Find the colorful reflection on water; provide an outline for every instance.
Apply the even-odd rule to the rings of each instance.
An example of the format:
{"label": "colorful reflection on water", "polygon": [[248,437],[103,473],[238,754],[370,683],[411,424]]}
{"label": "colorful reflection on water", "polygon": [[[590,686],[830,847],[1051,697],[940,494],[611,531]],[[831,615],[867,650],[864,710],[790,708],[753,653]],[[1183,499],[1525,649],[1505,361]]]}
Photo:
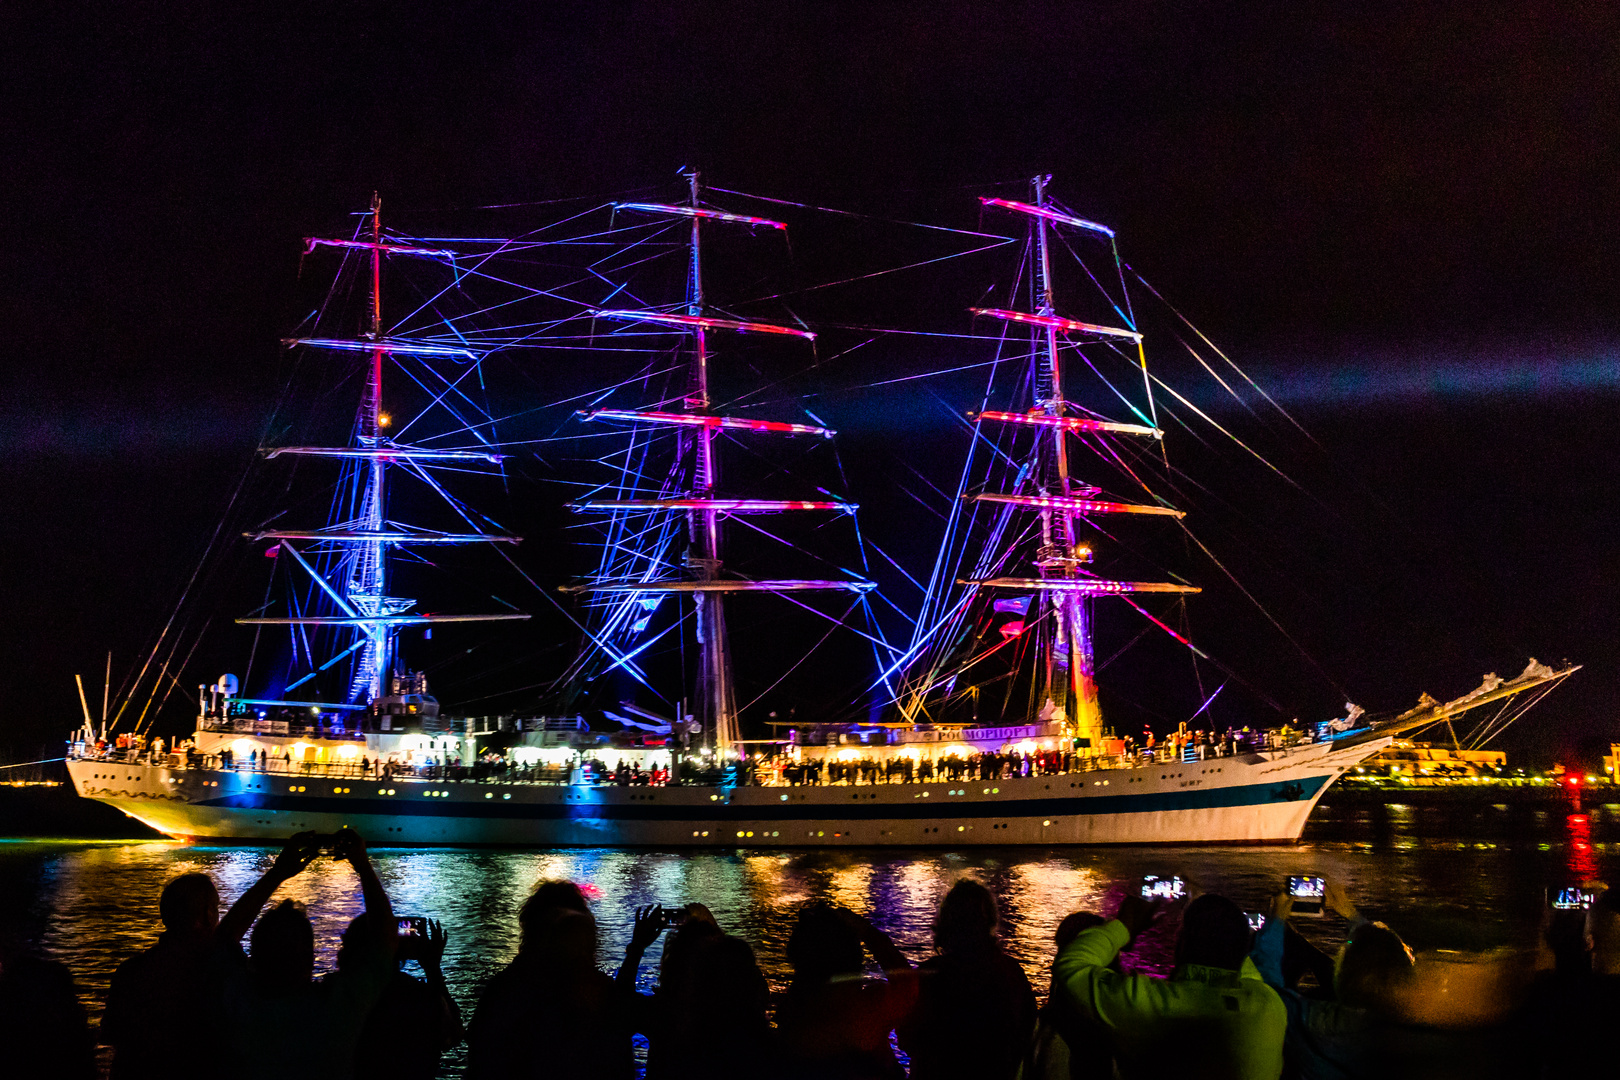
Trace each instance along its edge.
{"label": "colorful reflection on water", "polygon": [[[1006,946],[1044,993],[1054,931],[1064,916],[1079,909],[1108,914],[1144,874],[1180,874],[1197,890],[1223,893],[1251,911],[1260,910],[1287,874],[1315,873],[1341,879],[1363,908],[1392,922],[1419,948],[1475,949],[1524,940],[1536,930],[1543,888],[1566,877],[1602,878],[1620,852],[1620,808],[1596,808],[1585,814],[1485,809],[1458,815],[1391,806],[1375,813],[1318,811],[1305,844],[1296,847],[1090,848],[975,850],[696,853],[604,850],[377,850],[374,860],[399,912],[441,918],[451,935],[445,966],[452,991],[469,1014],[481,985],[516,953],[516,910],[538,879],[566,878],[594,886],[604,968],[615,966],[625,947],[636,906],[700,901],[711,907],[723,927],[751,942],[774,986],[786,985],[785,943],[798,908],[810,901],[837,902],[869,916],[915,961],[931,953],[931,919],[940,897],[959,876],[972,874],[991,888],[1001,901]],[[31,911],[33,932],[52,954],[72,967],[95,1012],[114,966],[156,937],[158,895],[165,881],[183,872],[212,874],[227,900],[239,894],[268,866],[272,853],[263,849],[202,847],[165,843],[60,843],[0,842],[0,887]],[[330,965],[342,929],[359,909],[358,891],[348,867],[322,859],[282,891],[306,903],[316,922],[321,965]],[[1173,916],[1145,935],[1125,961],[1128,968],[1163,972],[1169,965],[1175,928]],[[1343,925],[1330,919],[1296,920],[1308,935],[1334,947]],[[642,982],[650,988],[661,953],[656,945],[643,964]]]}

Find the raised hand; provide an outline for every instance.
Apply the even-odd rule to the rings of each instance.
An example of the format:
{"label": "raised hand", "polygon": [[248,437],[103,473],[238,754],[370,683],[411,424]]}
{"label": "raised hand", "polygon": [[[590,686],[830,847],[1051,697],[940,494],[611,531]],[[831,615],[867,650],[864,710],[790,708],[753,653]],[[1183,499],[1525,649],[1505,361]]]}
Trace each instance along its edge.
{"label": "raised hand", "polygon": [[266,877],[278,883],[287,881],[296,876],[320,855],[320,847],[316,839],[317,834],[312,831],[305,831],[292,836],[275,860]]}
{"label": "raised hand", "polygon": [[666,917],[664,907],[654,904],[636,910],[630,948],[635,951],[643,951],[653,943],[666,927]]}
{"label": "raised hand", "polygon": [[1124,925],[1133,941],[1154,924],[1163,915],[1164,905],[1150,901],[1133,892],[1125,894],[1114,917]]}
{"label": "raised hand", "polygon": [[363,839],[357,831],[349,827],[344,827],[335,834],[335,857],[347,861],[358,868],[359,864],[367,859],[367,849]]}
{"label": "raised hand", "polygon": [[440,920],[428,919],[426,929],[418,953],[418,961],[425,972],[432,974],[439,972],[443,955],[447,944],[447,935]]}
{"label": "raised hand", "polygon": [[[1268,920],[1286,920],[1291,913],[1295,900],[1286,888],[1272,896],[1270,912],[1267,916]],[[1328,887],[1330,896],[1333,887],[1330,883]]]}

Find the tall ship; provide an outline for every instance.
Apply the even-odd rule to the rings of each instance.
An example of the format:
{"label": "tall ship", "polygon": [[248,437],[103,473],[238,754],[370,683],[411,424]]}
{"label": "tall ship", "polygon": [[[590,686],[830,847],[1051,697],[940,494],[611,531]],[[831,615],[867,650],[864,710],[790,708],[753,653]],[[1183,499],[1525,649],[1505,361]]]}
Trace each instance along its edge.
{"label": "tall ship", "polygon": [[[1092,627],[1114,597],[1191,650],[1195,647],[1136,598],[1198,593],[1190,582],[1102,577],[1092,567],[1119,519],[1164,525],[1182,513],[1144,483],[1136,497],[1110,495],[1085,472],[1100,462],[1137,478],[1117,440],[1160,448],[1144,344],[1125,296],[1102,291],[1113,320],[1085,321],[1058,307],[1053,250],[1097,242],[1118,268],[1113,232],[1054,203],[1041,176],[1025,199],[983,198],[984,211],[1023,228],[1024,267],[1002,299],[972,309],[974,327],[993,327],[996,374],[970,417],[971,448],[908,641],[889,642],[870,608],[874,577],[811,550],[830,525],[855,522],[857,506],[825,485],[753,491],[788,475],[773,465],[733,471],[729,462],[764,460],[766,443],[830,444],[836,433],[824,424],[727,409],[712,387],[718,369],[734,382],[754,368],[733,363],[731,342],[812,349],[816,330],[713,307],[705,291],[705,240],[714,229],[783,234],[787,224],[712,205],[692,172],[683,202],[615,202],[613,216],[648,223],[685,264],[682,295],[642,303],[649,290],[612,276],[640,256],[595,261],[590,273],[610,287],[560,320],[589,323],[589,341],[646,345],[659,363],[584,399],[566,437],[599,432],[611,445],[568,508],[592,539],[593,563],[571,581],[535,591],[567,611],[580,645],[533,712],[477,716],[442,706],[410,654],[434,630],[493,633],[530,615],[492,593],[485,610],[463,610],[461,594],[428,581],[453,552],[475,553],[535,584],[507,549],[520,540],[456,492],[468,473],[501,479],[507,453],[480,369],[491,343],[440,310],[455,282],[484,272],[489,249],[385,233],[376,202],[351,238],[308,240],[308,255],[342,259],[331,295],[365,298],[358,333],[319,315],[287,344],[317,359],[358,367],[332,386],[360,388],[348,440],[266,446],[266,463],[335,470],[326,524],[300,527],[274,515],[239,539],[272,557],[284,591],[236,621],[290,640],[274,661],[199,687],[195,730],[173,747],[151,736],[152,700],[96,722],[87,703],[67,763],[75,788],[174,838],[274,843],[300,831],[353,827],[378,844],[819,848],[832,847],[1295,842],[1326,788],[1404,732],[1553,685],[1571,672],[1536,665],[1465,698],[1373,723],[1359,714],[1286,732],[1200,730],[1197,714],[1161,742],[1116,734],[1099,704]],[[772,620],[820,620],[872,642],[876,668],[857,717],[771,714],[766,738],[745,738],[734,668],[740,654],[796,669]],[[385,266],[422,264],[446,281],[416,280],[418,301],[393,323],[384,318]],[[174,646],[141,669],[153,700],[171,695],[186,661]],[[1102,378],[1100,351],[1139,369],[1139,398]],[[1126,418],[1111,417],[1072,384],[1081,370],[1104,382]],[[734,636],[727,614],[747,615],[749,632]],[[807,532],[759,523],[814,520]],[[409,582],[430,599],[399,596]]]}

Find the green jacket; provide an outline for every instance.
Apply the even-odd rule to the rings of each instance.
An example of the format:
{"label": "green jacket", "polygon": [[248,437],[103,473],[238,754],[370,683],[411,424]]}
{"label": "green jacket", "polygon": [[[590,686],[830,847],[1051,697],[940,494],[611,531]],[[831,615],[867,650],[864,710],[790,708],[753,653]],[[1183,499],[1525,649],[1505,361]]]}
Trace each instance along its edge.
{"label": "green jacket", "polygon": [[1084,931],[1058,954],[1053,965],[1052,994],[1062,996],[1064,1006],[1112,1031],[1116,1066],[1120,1077],[1162,1080],[1166,1077],[1222,1078],[1226,1080],[1277,1080],[1283,1067],[1283,1046],[1287,1017],[1283,1003],[1247,958],[1239,971],[1184,964],[1168,980],[1141,974],[1124,976],[1107,967],[1130,939],[1124,924],[1116,920]]}

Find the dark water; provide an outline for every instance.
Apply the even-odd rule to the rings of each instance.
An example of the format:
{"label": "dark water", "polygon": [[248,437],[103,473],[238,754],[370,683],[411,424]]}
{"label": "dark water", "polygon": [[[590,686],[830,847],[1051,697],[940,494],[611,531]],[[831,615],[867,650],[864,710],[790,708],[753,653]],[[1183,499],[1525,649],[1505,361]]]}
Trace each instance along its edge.
{"label": "dark water", "polygon": [[[1528,941],[1537,927],[1545,885],[1568,877],[1603,877],[1620,869],[1620,806],[1579,813],[1485,808],[1461,812],[1392,807],[1374,812],[1320,809],[1297,847],[1127,848],[713,853],[594,850],[521,851],[376,849],[373,859],[399,913],[441,918],[451,936],[444,965],[451,990],[469,1017],[479,988],[517,949],[515,911],[537,879],[565,877],[587,885],[602,932],[602,966],[611,969],[623,953],[636,905],[701,901],[713,909],[722,927],[751,941],[773,986],[786,984],[785,944],[795,913],[808,900],[830,900],[866,914],[916,961],[930,953],[930,919],[939,899],[957,877],[971,873],[1001,899],[1006,944],[1044,994],[1053,931],[1064,915],[1083,908],[1107,914],[1144,873],[1181,874],[1199,890],[1227,894],[1249,910],[1261,910],[1285,874],[1316,873],[1338,878],[1367,912],[1390,921],[1420,950],[1478,950]],[[26,910],[25,921],[48,953],[72,967],[95,1015],[115,965],[157,935],[157,896],[167,879],[196,869],[213,875],[228,903],[268,867],[272,853],[264,849],[191,846],[171,843],[0,841],[0,888]],[[359,909],[358,890],[348,867],[322,859],[280,893],[306,902],[316,923],[321,966],[329,966],[342,928]],[[1144,937],[1126,966],[1164,970],[1174,927],[1168,922]],[[1330,918],[1295,923],[1329,946],[1343,925]],[[643,965],[643,985],[650,986],[660,953],[656,945]]]}

